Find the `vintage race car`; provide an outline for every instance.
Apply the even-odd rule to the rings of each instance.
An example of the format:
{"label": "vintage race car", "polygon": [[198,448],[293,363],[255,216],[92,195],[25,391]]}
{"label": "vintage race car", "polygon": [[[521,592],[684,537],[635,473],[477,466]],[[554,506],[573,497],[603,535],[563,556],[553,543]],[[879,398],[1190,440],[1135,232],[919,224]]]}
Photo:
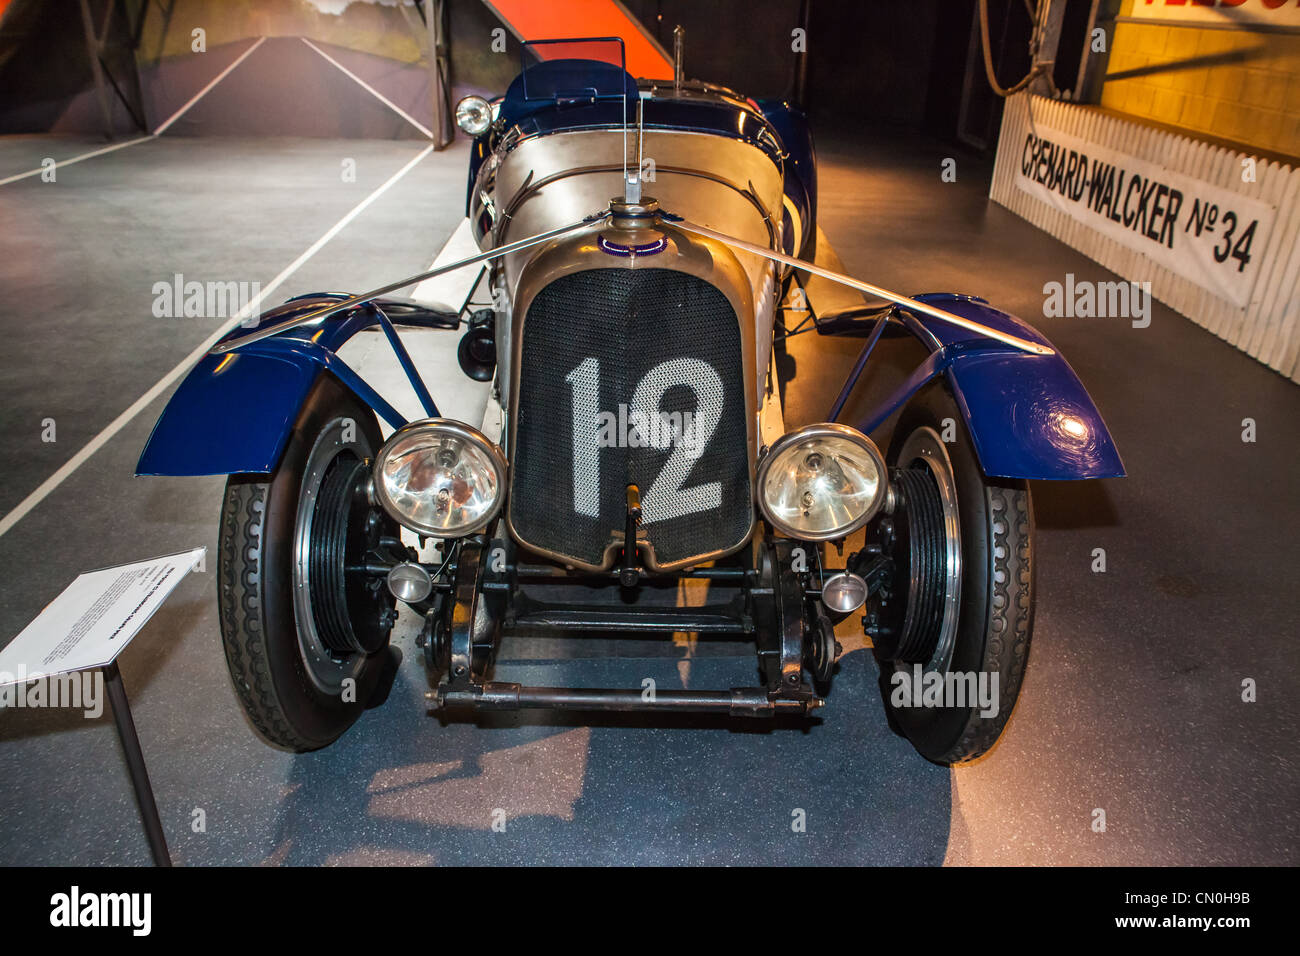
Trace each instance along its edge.
{"label": "vintage race car", "polygon": [[[1031,636],[1034,582],[1030,480],[1120,477],[1124,468],[1099,412],[1065,359],[1030,325],[966,294],[901,295],[846,276],[816,241],[816,161],[805,117],[793,107],[682,79],[638,81],[625,72],[620,40],[587,39],[524,44],[525,68],[500,99],[465,98],[456,121],[473,139],[467,211],[481,253],[359,295],[321,294],[294,299],[225,336],[179,386],[152,433],[137,470],[149,475],[226,475],[218,568],[220,627],[234,687],[254,726],[272,743],[299,751],[328,745],[386,694],[399,656],[388,645],[400,600],[418,613],[432,706],[448,715],[492,709],[709,712],[743,718],[808,715],[824,704],[840,651],[835,625],[859,618],[873,649],[889,724],[934,762],[973,760],[996,742],[1020,690]],[[668,635],[683,632],[753,641],[758,655],[753,686],[715,689],[526,687],[493,678],[503,634]],[[817,333],[863,337],[857,362],[822,421],[786,430],[780,364],[789,330],[812,313]],[[464,328],[459,354],[463,372],[493,389],[483,422],[443,418],[395,327]],[[363,329],[385,335],[428,416],[409,423],[336,353]],[[884,336],[912,339],[925,357],[889,396],[847,423],[864,367]],[[494,307],[456,314],[388,296],[418,281],[459,268],[478,268]],[[707,581],[703,606],[679,606],[677,584]],[[994,704],[961,692],[991,682]],[[888,420],[892,437],[883,451],[871,438]]]}

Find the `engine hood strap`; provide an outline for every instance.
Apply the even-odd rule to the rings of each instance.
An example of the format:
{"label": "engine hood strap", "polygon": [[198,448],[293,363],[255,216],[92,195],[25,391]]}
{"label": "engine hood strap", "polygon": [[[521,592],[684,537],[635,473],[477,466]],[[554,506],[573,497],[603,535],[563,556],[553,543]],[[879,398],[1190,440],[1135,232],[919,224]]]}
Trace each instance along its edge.
{"label": "engine hood strap", "polygon": [[885,299],[940,320],[1035,355],[1051,355],[1056,353],[1051,347],[998,330],[946,311],[924,302],[850,277],[816,265],[704,227],[665,213],[660,213],[663,219],[680,229],[716,240],[740,250],[803,270],[843,284],[874,296]]}
{"label": "engine hood strap", "polygon": [[212,347],[209,354],[221,354],[350,309],[384,295],[460,268],[492,260],[589,226],[608,217],[609,211],[605,210],[597,214],[567,225],[493,248],[473,256],[441,266],[361,294],[342,299],[329,305],[235,338],[223,340]]}

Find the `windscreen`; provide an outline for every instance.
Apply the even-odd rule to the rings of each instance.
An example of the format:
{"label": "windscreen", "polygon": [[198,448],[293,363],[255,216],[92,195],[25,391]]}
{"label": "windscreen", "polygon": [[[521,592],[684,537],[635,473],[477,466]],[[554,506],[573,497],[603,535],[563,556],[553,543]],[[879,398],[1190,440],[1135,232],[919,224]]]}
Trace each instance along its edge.
{"label": "windscreen", "polygon": [[[522,46],[522,67],[525,100],[625,99],[627,77],[625,66],[623,41],[617,37],[527,41]],[[539,64],[553,61],[567,61],[563,63],[553,63],[551,68],[540,70],[532,69]]]}
{"label": "windscreen", "polygon": [[624,44],[621,37],[530,40],[522,45],[522,76],[524,101],[547,101],[559,104],[617,100],[622,102],[623,138],[623,177],[625,197],[629,202],[640,201],[640,131],[629,141],[629,86],[634,100],[639,102],[635,81],[626,73]]}

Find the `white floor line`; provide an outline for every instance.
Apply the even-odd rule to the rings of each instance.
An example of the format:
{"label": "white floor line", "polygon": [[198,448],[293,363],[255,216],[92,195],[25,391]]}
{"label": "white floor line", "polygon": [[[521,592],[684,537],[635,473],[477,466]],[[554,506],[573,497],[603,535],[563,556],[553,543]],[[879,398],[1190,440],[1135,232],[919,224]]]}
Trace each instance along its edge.
{"label": "white floor line", "polygon": [[33,509],[123,428],[188,371],[223,336],[255,312],[267,297],[371,204],[399,180],[434,149],[429,145],[346,214],[273,279],[238,313],[227,321],[144,394],[100,432],[67,462],[0,520],[0,537]]}
{"label": "white floor line", "polygon": [[303,42],[342,72],[353,80],[430,139],[434,138],[433,132],[415,119],[355,74],[322,50],[305,37],[301,37]]}
{"label": "white floor line", "polygon": [[111,152],[153,139],[153,135],[147,135],[131,140],[121,142],[100,148],[93,151],[54,163],[51,167],[42,166],[25,172],[0,179],[0,186],[41,174],[48,168],[56,169]]}
{"label": "white floor line", "polygon": [[240,64],[266,40],[265,36],[261,37],[224,70],[155,130],[153,136],[161,135],[203,97]]}
{"label": "white floor line", "polygon": [[0,179],[0,186],[41,174],[48,168],[56,169],[154,139],[167,129],[232,71],[259,46],[266,40],[261,36],[258,40],[153,132],[135,139],[110,145],[64,160],[54,163],[52,167],[41,167]]}

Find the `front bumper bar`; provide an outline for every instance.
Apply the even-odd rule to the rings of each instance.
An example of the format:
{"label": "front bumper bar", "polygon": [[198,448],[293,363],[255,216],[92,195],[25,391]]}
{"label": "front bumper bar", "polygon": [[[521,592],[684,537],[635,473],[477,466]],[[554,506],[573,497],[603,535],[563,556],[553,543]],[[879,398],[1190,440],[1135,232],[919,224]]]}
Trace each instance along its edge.
{"label": "front bumper bar", "polygon": [[770,717],[778,714],[807,714],[825,705],[821,697],[772,696],[766,688],[736,688],[718,691],[671,690],[648,693],[640,689],[612,689],[524,686],[517,683],[490,681],[483,684],[456,687],[444,685],[428,696],[437,709],[507,710],[536,709],[578,711],[665,712],[703,712],[722,713],[731,716]]}

